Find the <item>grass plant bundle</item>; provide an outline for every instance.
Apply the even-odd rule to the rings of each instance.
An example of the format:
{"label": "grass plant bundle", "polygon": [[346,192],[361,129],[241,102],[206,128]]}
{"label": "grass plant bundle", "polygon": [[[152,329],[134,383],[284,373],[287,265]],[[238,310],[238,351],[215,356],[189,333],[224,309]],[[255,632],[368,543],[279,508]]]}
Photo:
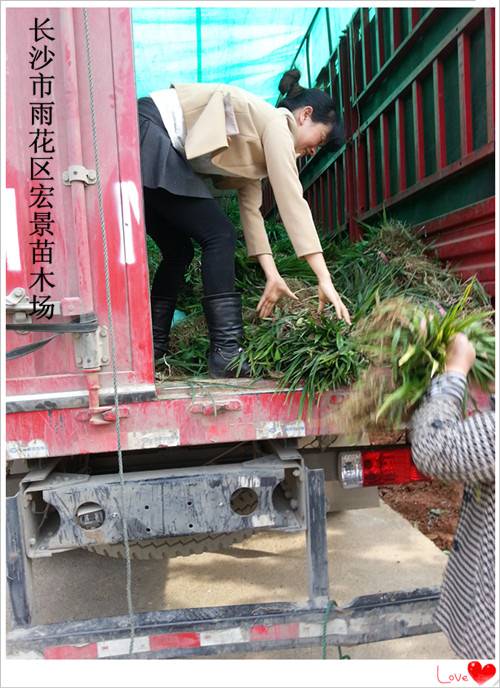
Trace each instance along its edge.
{"label": "grass plant bundle", "polygon": [[457,333],[464,332],[476,349],[476,360],[469,374],[470,381],[484,390],[489,390],[495,378],[495,339],[491,321],[492,311],[466,311],[475,282],[469,281],[461,298],[454,306],[445,311],[432,303],[417,303],[404,297],[393,298],[378,303],[369,316],[359,321],[353,333],[357,348],[371,363],[353,387],[350,395],[342,405],[339,422],[347,432],[357,432],[362,429],[385,428],[390,429],[397,428],[407,421],[416,404],[421,400],[434,376],[444,371],[447,346]]}

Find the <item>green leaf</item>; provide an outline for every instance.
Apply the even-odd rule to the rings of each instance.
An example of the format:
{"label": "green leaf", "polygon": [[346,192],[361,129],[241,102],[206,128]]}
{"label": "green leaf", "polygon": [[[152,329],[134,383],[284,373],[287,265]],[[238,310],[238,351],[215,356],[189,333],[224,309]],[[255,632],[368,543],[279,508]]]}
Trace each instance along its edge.
{"label": "green leaf", "polygon": [[415,354],[416,350],[416,346],[414,345],[410,345],[410,346],[404,355],[400,358],[398,362],[398,366],[401,367]]}

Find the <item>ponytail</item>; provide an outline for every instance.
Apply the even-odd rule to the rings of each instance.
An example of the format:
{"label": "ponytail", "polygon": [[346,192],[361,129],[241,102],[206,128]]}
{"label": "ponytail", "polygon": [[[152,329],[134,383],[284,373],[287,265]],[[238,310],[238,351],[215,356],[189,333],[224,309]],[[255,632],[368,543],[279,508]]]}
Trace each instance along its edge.
{"label": "ponytail", "polygon": [[310,106],[312,110],[311,118],[313,122],[328,124],[332,127],[327,146],[330,150],[336,150],[342,146],[344,141],[343,128],[337,118],[334,101],[326,92],[315,88],[306,88],[300,85],[301,72],[297,69],[291,69],[284,73],[279,83],[278,88],[283,97],[276,107],[283,107],[293,112],[303,107]]}

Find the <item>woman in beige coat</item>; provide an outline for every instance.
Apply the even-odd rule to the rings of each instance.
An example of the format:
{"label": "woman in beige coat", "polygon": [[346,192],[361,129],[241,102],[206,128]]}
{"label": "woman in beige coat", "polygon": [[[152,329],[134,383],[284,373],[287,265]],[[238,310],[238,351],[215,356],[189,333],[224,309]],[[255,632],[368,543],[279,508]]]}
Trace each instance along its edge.
{"label": "woman in beige coat", "polygon": [[[334,144],[339,131],[332,99],[320,89],[304,89],[299,84],[300,72],[292,70],[283,76],[279,88],[284,97],[277,108],[239,88],[220,84],[200,84],[180,85],[152,93],[151,97],[139,99],[141,165],[147,231],[159,246],[163,259],[154,277],[151,300],[155,357],[162,357],[167,352],[169,332],[178,293],[193,255],[193,240],[202,247],[203,305],[210,337],[209,372],[212,377],[233,377],[235,373],[231,363],[241,350],[242,324],[240,295],[234,291],[235,230],[214,199],[207,180],[219,188],[237,189],[242,225],[249,257],[258,260],[266,277],[266,287],[258,305],[259,316],[268,317],[281,296],[295,297],[276,269],[260,209],[262,202],[261,180],[269,178],[281,218],[297,255],[306,259],[318,279],[319,310],[327,303],[333,303],[338,317],[350,322],[349,314],[333,284],[322,254],[321,246],[308,204],[304,199],[296,163],[297,157],[313,154],[319,146]],[[238,374],[248,376],[249,368],[245,364]]]}

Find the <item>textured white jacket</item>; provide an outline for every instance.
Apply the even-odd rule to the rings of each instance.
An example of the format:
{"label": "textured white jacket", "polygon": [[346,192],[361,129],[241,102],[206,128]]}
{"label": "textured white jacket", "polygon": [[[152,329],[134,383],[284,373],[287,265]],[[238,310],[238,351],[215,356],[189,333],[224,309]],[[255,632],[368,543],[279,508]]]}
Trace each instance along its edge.
{"label": "textured white jacket", "polygon": [[426,475],[452,481],[464,481],[464,493],[457,530],[445,573],[435,620],[447,636],[453,650],[461,657],[475,659],[495,657],[495,416],[493,410],[463,418],[462,408],[466,385],[465,376],[455,373],[447,373],[436,377],[424,401],[412,418],[411,437],[413,459],[418,468]]}

